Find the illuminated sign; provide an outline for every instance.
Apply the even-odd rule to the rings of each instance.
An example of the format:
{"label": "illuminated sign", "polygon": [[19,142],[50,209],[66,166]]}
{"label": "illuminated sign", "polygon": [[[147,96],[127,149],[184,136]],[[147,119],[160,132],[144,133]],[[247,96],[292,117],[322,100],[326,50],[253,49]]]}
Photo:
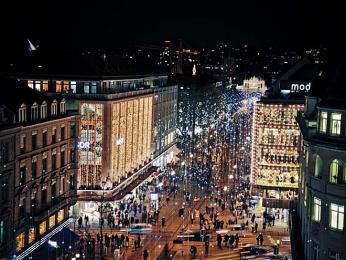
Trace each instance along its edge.
{"label": "illuminated sign", "polygon": [[286,81],[284,80],[280,82],[280,90],[282,94],[297,93],[302,93],[302,94],[310,92],[312,88],[312,83],[310,82],[296,82]]}
{"label": "illuminated sign", "polygon": [[90,143],[88,142],[78,142],[77,148],[78,147],[80,149],[86,149],[84,148],[89,149],[90,147]]}
{"label": "illuminated sign", "polygon": [[291,89],[290,87],[291,92],[306,92],[310,91],[311,87],[311,82],[307,83],[300,83],[302,84],[296,83],[291,83]]}

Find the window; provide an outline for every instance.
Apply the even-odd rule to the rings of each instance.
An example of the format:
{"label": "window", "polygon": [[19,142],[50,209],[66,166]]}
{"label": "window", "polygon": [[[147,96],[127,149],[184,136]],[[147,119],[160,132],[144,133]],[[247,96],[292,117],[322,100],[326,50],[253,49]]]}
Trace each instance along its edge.
{"label": "window", "polygon": [[35,228],[34,227],[30,227],[32,228],[29,228],[28,235],[28,244],[30,244],[35,241],[36,236],[35,232]]}
{"label": "window", "polygon": [[0,244],[1,246],[4,242],[4,232],[5,234],[4,227],[4,222],[2,219],[0,222]]}
{"label": "window", "polygon": [[47,157],[43,157],[45,158],[42,158],[42,175],[45,175],[47,172]]}
{"label": "window", "polygon": [[62,92],[62,82],[60,81],[56,81],[56,92]]}
{"label": "window", "polygon": [[42,137],[42,143],[43,147],[47,146],[47,130],[45,130],[47,129],[43,130]]}
{"label": "window", "polygon": [[52,170],[55,170],[56,168],[56,151],[53,151],[52,153],[51,162],[52,166]]}
{"label": "window", "polygon": [[91,85],[91,92],[92,94],[96,94],[97,91],[96,82],[92,82]]}
{"label": "window", "polygon": [[52,130],[52,144],[56,143],[56,127],[53,127]]}
{"label": "window", "polygon": [[316,197],[313,197],[312,212],[312,219],[317,222],[320,222],[321,218],[321,200]]}
{"label": "window", "polygon": [[27,118],[27,106],[24,104],[23,103],[19,109],[19,114],[18,121],[21,122],[19,123],[26,122]]}
{"label": "window", "polygon": [[60,103],[60,114],[65,114],[66,112],[66,102],[64,98]]}
{"label": "window", "polygon": [[335,185],[338,181],[338,175],[339,165],[339,161],[336,159],[335,159],[331,162],[330,167],[330,183],[335,183]]}
{"label": "window", "polygon": [[25,207],[25,197],[21,197],[19,200],[19,205],[18,203],[19,209],[19,215],[21,218],[24,217],[26,212]]}
{"label": "window", "polygon": [[41,105],[41,112],[40,110],[41,115],[41,119],[43,119],[47,118],[47,103],[44,101]]}
{"label": "window", "polygon": [[61,128],[60,134],[61,132],[61,140],[62,142],[65,138],[65,128],[63,125]]}
{"label": "window", "polygon": [[35,132],[32,132],[32,150],[38,149],[37,148],[37,131],[33,131]]}
{"label": "window", "polygon": [[47,202],[47,185],[45,184],[43,184],[41,194],[41,204],[43,204],[45,206]]}
{"label": "window", "polygon": [[339,205],[337,204],[331,203],[330,206],[330,218],[329,223],[331,228],[339,230],[343,230],[344,226],[344,206]]}
{"label": "window", "polygon": [[330,131],[331,135],[340,135],[341,129],[341,114],[339,113],[333,113],[331,114],[331,118]]}
{"label": "window", "polygon": [[41,81],[35,81],[35,88],[37,91],[41,91]]}
{"label": "window", "polygon": [[323,165],[321,157],[318,155],[316,155],[315,160],[315,166],[314,177],[319,178],[321,178],[322,169],[322,165]]}
{"label": "window", "polygon": [[0,165],[4,165],[8,163],[9,161],[9,144],[8,142],[4,142],[4,144],[3,142],[1,146],[0,157]]}
{"label": "window", "polygon": [[25,153],[26,138],[26,137],[25,135],[21,135],[20,138],[20,151],[21,153]]}
{"label": "window", "polygon": [[28,83],[27,83],[30,88],[33,89],[34,87],[34,82],[32,80],[28,80]]}
{"label": "window", "polygon": [[53,215],[49,217],[49,229],[53,228],[55,225],[55,215]]}
{"label": "window", "polygon": [[320,116],[319,121],[320,119],[319,123],[319,127],[320,133],[326,133],[327,127],[327,122],[328,116],[327,112],[320,112]]}
{"label": "window", "polygon": [[76,136],[76,128],[75,124],[72,124],[70,127],[70,132],[71,138],[77,137]]}
{"label": "window", "polygon": [[32,160],[31,170],[32,176],[32,180],[36,179],[37,175],[37,157],[33,157]]}
{"label": "window", "polygon": [[43,80],[42,91],[48,92],[48,82],[46,79],[44,82]]}
{"label": "window", "polygon": [[39,234],[42,235],[46,232],[46,221],[44,221],[40,223],[39,226]]}
{"label": "window", "polygon": [[38,104],[35,102],[31,107],[31,120],[34,121],[38,119]]}
{"label": "window", "polygon": [[22,250],[25,246],[25,233],[23,232],[21,233],[18,235],[17,234],[16,241],[16,251],[18,252]]}
{"label": "window", "polygon": [[51,105],[51,114],[52,116],[56,116],[57,114],[57,102],[58,101],[54,100]]}
{"label": "window", "polygon": [[2,182],[0,182],[0,188],[1,192],[0,197],[1,195],[0,199],[0,202],[7,202],[8,198],[9,191],[8,193],[9,185],[9,183],[7,177],[6,179],[2,179]]}
{"label": "window", "polygon": [[70,84],[70,92],[75,93],[76,93],[76,81],[71,81]]}
{"label": "window", "polygon": [[64,93],[68,93],[69,91],[69,81],[63,81],[63,91]]}
{"label": "window", "polygon": [[65,165],[65,151],[61,151],[60,154],[60,163],[61,167]]}
{"label": "window", "polygon": [[332,260],[343,260],[342,254],[331,250],[329,252],[329,259]]}
{"label": "window", "polygon": [[56,179],[53,179],[51,185],[51,198],[53,202],[56,198]]}
{"label": "window", "polygon": [[64,220],[64,210],[62,209],[58,211],[57,216],[57,222],[60,223]]}
{"label": "window", "polygon": [[85,94],[89,94],[89,82],[84,82],[84,92]]}
{"label": "window", "polygon": [[21,161],[20,164],[20,172],[19,181],[19,185],[24,185],[26,182],[26,168],[25,161]]}

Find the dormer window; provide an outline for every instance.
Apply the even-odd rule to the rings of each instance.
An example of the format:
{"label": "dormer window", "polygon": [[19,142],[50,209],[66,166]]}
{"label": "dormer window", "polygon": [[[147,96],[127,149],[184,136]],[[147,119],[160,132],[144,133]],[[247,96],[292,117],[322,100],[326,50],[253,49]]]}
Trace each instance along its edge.
{"label": "dormer window", "polygon": [[66,100],[64,99],[63,98],[60,104],[60,114],[65,114],[66,112]]}
{"label": "dormer window", "polygon": [[18,120],[20,122],[26,122],[27,118],[27,106],[24,104],[23,103],[19,109],[19,113]]}
{"label": "dormer window", "polygon": [[58,101],[54,100],[51,105],[51,114],[52,116],[56,116],[57,114],[57,102]]}
{"label": "dormer window", "polygon": [[40,110],[41,119],[43,119],[47,118],[47,104],[45,100],[41,105],[41,112]]}
{"label": "dormer window", "polygon": [[31,120],[34,121],[38,119],[38,104],[35,102],[31,107]]}

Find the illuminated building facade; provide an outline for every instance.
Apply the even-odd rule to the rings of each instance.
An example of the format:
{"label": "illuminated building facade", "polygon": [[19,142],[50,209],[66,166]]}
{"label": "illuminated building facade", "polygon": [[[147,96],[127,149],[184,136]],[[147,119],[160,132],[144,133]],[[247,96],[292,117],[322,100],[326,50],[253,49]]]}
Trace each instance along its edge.
{"label": "illuminated building facade", "polygon": [[346,221],[345,213],[346,201],[346,116],[345,99],[335,98],[317,98],[311,96],[307,98],[307,108],[298,119],[302,134],[302,165],[300,179],[299,200],[298,209],[299,223],[301,234],[301,242],[303,246],[304,259],[310,260],[315,259],[345,259],[346,253],[345,243],[346,239],[345,225]]}
{"label": "illuminated building facade", "polygon": [[133,97],[116,99],[111,101],[96,101],[78,100],[81,115],[79,151],[80,162],[79,189],[92,189],[98,186],[103,177],[109,177],[114,187],[149,162],[152,158],[151,150],[152,138],[153,114],[153,95],[145,91],[144,95],[136,96],[140,93],[132,92]]}
{"label": "illuminated building facade", "polygon": [[[273,202],[279,203],[292,198],[296,196],[296,192],[298,188],[298,174],[300,165],[299,158],[299,144],[300,132],[296,120],[297,112],[303,110],[304,106],[301,101],[295,100],[286,100],[262,98],[262,100],[257,102],[254,109],[253,122],[253,136],[252,159],[251,180],[253,193],[262,193],[265,200],[265,206],[272,207],[276,207],[269,204]],[[289,206],[281,204],[280,208]]]}
{"label": "illuminated building facade", "polygon": [[174,159],[174,147],[173,147],[176,143],[177,115],[178,86],[168,86],[166,87],[158,88],[154,90],[154,118],[153,141],[152,150],[154,158],[160,158],[155,162],[155,166],[159,167],[164,166],[169,163]]}
{"label": "illuminated building facade", "polygon": [[[4,118],[5,122],[0,129],[0,136],[6,135],[14,140],[14,146],[12,150],[9,142],[3,142],[2,153],[7,155],[5,161],[9,162],[9,169],[13,169],[14,178],[13,183],[8,178],[6,185],[13,185],[7,189],[2,188],[2,192],[8,191],[9,200],[13,201],[10,211],[12,217],[11,230],[7,229],[13,238],[9,242],[9,252],[0,256],[15,255],[18,260],[31,256],[35,258],[36,251],[45,246],[48,239],[59,232],[70,223],[69,214],[69,209],[77,200],[76,178],[77,172],[76,140],[78,125],[78,117],[66,109],[66,100],[62,98],[56,98],[48,97],[34,90],[29,89],[26,85],[10,80],[2,80],[1,85],[2,89],[7,93],[6,97],[1,97],[0,102],[7,109]],[[16,93],[21,93],[20,97]],[[13,187],[13,193],[10,192]],[[11,159],[13,164],[11,167]]]}

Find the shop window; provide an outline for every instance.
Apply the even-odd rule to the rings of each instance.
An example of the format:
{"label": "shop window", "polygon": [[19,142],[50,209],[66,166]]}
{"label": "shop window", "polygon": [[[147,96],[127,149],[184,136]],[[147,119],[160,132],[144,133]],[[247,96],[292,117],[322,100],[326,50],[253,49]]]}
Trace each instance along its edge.
{"label": "shop window", "polygon": [[320,222],[321,218],[321,200],[316,197],[313,197],[312,212],[312,219],[317,222]]}
{"label": "shop window", "polygon": [[35,241],[36,237],[36,234],[35,229],[36,228],[33,227],[29,228],[28,235],[28,244],[30,244]]}
{"label": "shop window", "polygon": [[63,210],[59,210],[57,214],[57,222],[60,223],[64,220],[64,210],[62,209]]}
{"label": "shop window", "polygon": [[34,87],[34,82],[32,80],[28,80],[28,83],[27,83],[30,88],[33,89]]}
{"label": "shop window", "polygon": [[338,181],[339,162],[337,159],[335,159],[331,162],[330,167],[330,183],[335,183],[335,185]]}
{"label": "shop window", "polygon": [[336,136],[340,135],[341,129],[341,114],[339,113],[332,113],[331,116],[330,133],[331,135],[335,135]]}
{"label": "shop window", "polygon": [[46,221],[44,221],[40,223],[39,226],[39,234],[42,235],[46,232]]}
{"label": "shop window", "polygon": [[35,88],[37,91],[41,91],[41,81],[35,81]]}
{"label": "shop window", "polygon": [[49,217],[49,229],[53,228],[55,225],[55,215],[53,215]]}
{"label": "shop window", "polygon": [[334,229],[340,230],[342,231],[344,227],[344,206],[332,203],[331,202],[329,212],[330,210],[329,219],[329,223],[330,227]]}
{"label": "shop window", "polygon": [[23,232],[21,233],[18,235],[17,234],[16,241],[16,251],[18,252],[22,250],[25,246],[25,233]]}

